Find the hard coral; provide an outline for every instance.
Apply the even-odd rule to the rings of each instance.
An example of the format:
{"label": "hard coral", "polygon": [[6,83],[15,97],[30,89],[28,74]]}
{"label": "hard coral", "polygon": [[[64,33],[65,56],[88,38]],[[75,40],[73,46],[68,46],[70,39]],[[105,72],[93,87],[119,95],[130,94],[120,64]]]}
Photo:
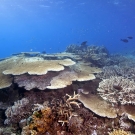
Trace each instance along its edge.
{"label": "hard coral", "polygon": [[60,124],[61,123],[63,124],[61,125],[68,124],[71,118],[77,116],[76,112],[75,111],[74,107],[80,108],[80,103],[77,102],[78,98],[79,95],[74,93],[74,94],[75,95],[71,96],[67,94],[65,95],[69,97],[68,98],[64,98],[64,100],[59,100],[55,101],[55,99],[52,103],[53,107],[52,106],[53,113],[54,111],[56,116],[57,114],[57,120]]}
{"label": "hard coral", "polygon": [[103,66],[104,65],[108,63],[109,54],[106,48],[102,46],[97,46],[93,45],[89,46],[88,45],[84,45],[80,44],[82,45],[77,46],[79,45],[70,45],[68,46],[66,51],[72,53],[74,53],[78,55],[84,59],[86,61],[90,61],[95,65]]}
{"label": "hard coral", "polygon": [[17,64],[12,67],[11,67],[8,69],[3,71],[4,74],[6,75],[10,74],[15,75],[20,75],[26,73],[33,75],[33,74],[38,75],[43,75],[50,71],[59,71],[64,70],[64,66],[68,66],[73,65],[76,63],[70,59],[56,60],[45,60],[42,58],[38,57],[34,57],[26,58],[28,57],[23,57]]}
{"label": "hard coral", "polygon": [[117,116],[116,109],[112,107],[112,105],[108,103],[100,97],[98,95],[86,94],[80,93],[79,99],[78,100],[83,103],[85,107],[89,109],[93,112],[100,116],[105,117],[112,118],[116,118]]}
{"label": "hard coral", "polygon": [[109,79],[105,79],[99,83],[99,88],[96,90],[100,93],[99,94],[103,99],[108,101],[112,103],[119,104],[117,103],[124,104],[135,104],[135,82],[128,79],[126,79],[122,77],[112,77]]}

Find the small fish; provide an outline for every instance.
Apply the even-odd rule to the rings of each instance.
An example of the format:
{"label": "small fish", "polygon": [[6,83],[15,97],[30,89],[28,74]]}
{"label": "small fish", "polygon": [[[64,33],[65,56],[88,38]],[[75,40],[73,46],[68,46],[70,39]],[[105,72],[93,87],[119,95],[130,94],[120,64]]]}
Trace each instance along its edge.
{"label": "small fish", "polygon": [[130,39],[134,39],[133,38],[132,36],[130,36],[126,38]]}
{"label": "small fish", "polygon": [[88,41],[85,41],[81,43],[81,45],[86,46],[87,42]]}
{"label": "small fish", "polygon": [[128,40],[126,39],[122,39],[120,40],[126,43],[128,43]]}

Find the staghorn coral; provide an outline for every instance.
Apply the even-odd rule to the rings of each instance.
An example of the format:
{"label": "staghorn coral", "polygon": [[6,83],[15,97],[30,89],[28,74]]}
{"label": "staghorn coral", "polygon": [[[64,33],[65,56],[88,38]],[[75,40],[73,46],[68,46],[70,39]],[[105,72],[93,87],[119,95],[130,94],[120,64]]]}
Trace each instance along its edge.
{"label": "staghorn coral", "polygon": [[115,104],[121,103],[119,104],[135,104],[135,92],[134,94],[135,88],[135,82],[128,79],[126,79],[122,77],[112,77],[109,79],[105,79],[99,83],[99,88],[96,90],[98,91],[100,96],[105,100]]}
{"label": "staghorn coral", "polygon": [[79,95],[74,93],[74,94],[75,95],[71,96],[67,94],[65,95],[69,98],[64,97],[64,100],[59,100],[55,101],[55,100],[50,104],[53,105],[52,110],[57,113],[55,115],[59,116],[58,117],[58,120],[56,120],[60,123],[62,123],[62,125],[69,123],[69,121],[72,117],[77,116],[76,111],[75,113],[74,106],[75,106],[79,108],[80,108],[80,103],[77,102],[78,98]]}

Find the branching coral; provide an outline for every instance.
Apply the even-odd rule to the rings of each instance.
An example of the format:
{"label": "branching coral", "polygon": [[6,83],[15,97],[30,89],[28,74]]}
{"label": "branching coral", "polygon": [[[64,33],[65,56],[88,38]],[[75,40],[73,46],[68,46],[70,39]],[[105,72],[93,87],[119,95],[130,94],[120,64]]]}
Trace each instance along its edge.
{"label": "branching coral", "polygon": [[67,94],[65,95],[69,97],[67,99],[65,96],[64,100],[59,100],[55,101],[55,99],[52,103],[53,107],[52,109],[53,109],[55,113],[56,110],[56,115],[58,115],[58,120],[56,120],[60,123],[62,123],[62,125],[69,123],[69,121],[72,117],[77,116],[77,115],[74,110],[74,107],[72,106],[75,106],[79,108],[80,108],[80,102],[79,104],[76,100],[78,99],[78,94],[75,94],[75,91],[73,97]]}
{"label": "branching coral", "polygon": [[96,90],[100,93],[99,94],[103,99],[108,101],[112,103],[119,104],[117,103],[124,104],[135,104],[135,82],[128,79],[126,79],[122,77],[112,77],[109,79],[105,79],[99,83],[99,88]]}

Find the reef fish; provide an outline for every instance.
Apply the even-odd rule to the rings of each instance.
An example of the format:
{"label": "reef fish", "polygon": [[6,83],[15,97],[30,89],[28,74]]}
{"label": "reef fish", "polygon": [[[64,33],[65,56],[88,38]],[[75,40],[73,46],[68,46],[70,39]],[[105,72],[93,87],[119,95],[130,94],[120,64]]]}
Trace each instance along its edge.
{"label": "reef fish", "polygon": [[120,40],[126,43],[128,43],[128,40],[126,39],[122,39]]}
{"label": "reef fish", "polygon": [[87,42],[88,41],[85,41],[81,43],[82,46],[86,46]]}
{"label": "reef fish", "polygon": [[130,39],[134,39],[133,38],[132,36],[130,36],[126,38]]}

